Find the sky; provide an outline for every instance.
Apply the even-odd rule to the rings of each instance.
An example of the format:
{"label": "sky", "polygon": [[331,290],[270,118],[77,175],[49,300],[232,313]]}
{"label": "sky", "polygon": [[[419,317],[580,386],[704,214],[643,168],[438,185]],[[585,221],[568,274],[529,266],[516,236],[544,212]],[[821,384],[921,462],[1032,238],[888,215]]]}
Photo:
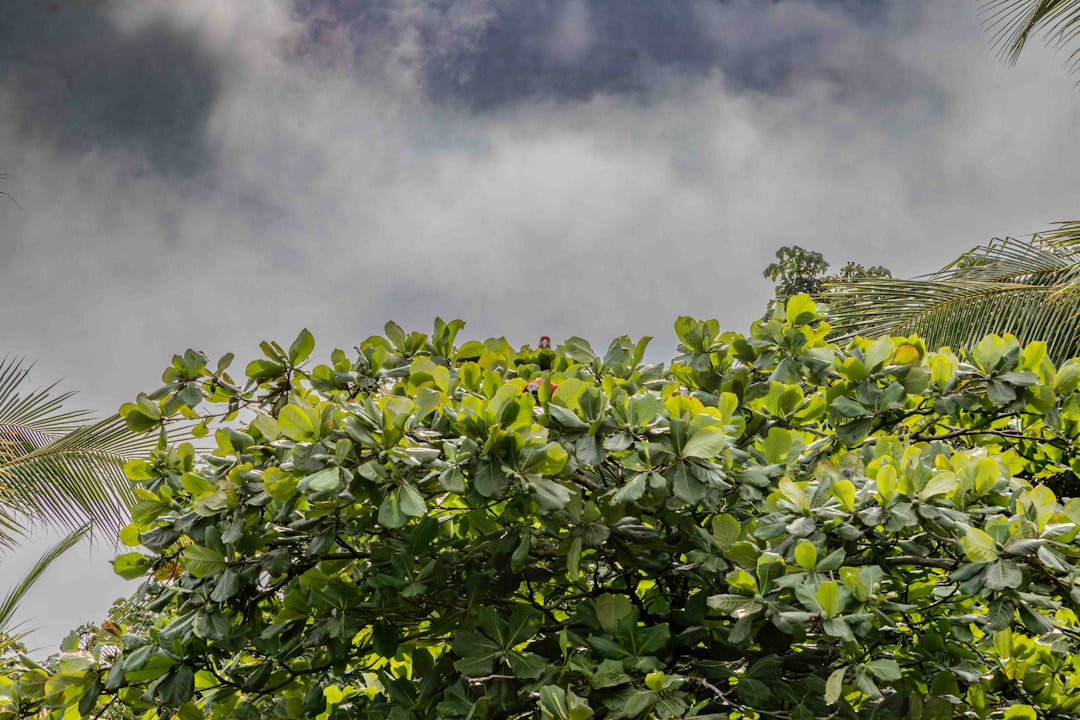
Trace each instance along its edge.
{"label": "sky", "polygon": [[[993,236],[1028,234],[1080,216],[1074,178],[1080,155],[1080,96],[1059,55],[1034,42],[1014,68],[999,61],[973,0],[305,0],[16,0],[0,16],[0,165],[6,173],[0,199],[0,353],[34,360],[33,382],[80,391],[72,405],[108,414],[140,392],[154,390],[172,354],[190,348],[251,359],[263,338],[288,343],[303,326],[315,333],[318,357],[374,334],[391,318],[409,330],[429,331],[434,317],[465,319],[464,337],[506,336],[514,345],[578,335],[602,349],[617,335],[654,336],[653,360],[672,356],[677,316],[717,317],[725,329],[745,330],[764,311],[773,289],[760,273],[783,244],[819,250],[837,267],[849,260],[890,267],[898,277],[926,274]],[[111,601],[136,589],[111,575],[108,542],[71,552],[27,602],[18,618],[36,631],[30,644],[48,649],[78,622],[100,620]],[[17,578],[49,538],[41,534],[22,552],[1,557],[3,580]]]}

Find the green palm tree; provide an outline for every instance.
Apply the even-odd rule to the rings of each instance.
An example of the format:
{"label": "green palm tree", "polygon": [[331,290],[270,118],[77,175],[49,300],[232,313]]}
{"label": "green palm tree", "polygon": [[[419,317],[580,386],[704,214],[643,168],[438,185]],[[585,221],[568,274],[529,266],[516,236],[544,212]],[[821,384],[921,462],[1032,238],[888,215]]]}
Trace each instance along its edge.
{"label": "green palm tree", "polygon": [[1067,65],[1072,73],[1080,69],[1080,49],[1077,45],[1080,38],[1080,0],[982,0],[982,13],[993,36],[993,42],[1000,50],[1003,57],[1010,63],[1015,63],[1032,35],[1042,33],[1050,44],[1060,50],[1072,47]]}
{"label": "green palm tree", "polygon": [[24,390],[29,369],[19,361],[6,358],[0,360],[0,554],[16,547],[32,527],[45,527],[66,532],[65,537],[41,556],[28,575],[0,599],[0,653],[17,638],[10,634],[10,621],[17,604],[54,560],[97,528],[112,533],[128,521],[133,496],[122,466],[131,457],[145,457],[156,446],[157,437],[132,434],[119,414],[97,422],[87,411],[69,411],[62,406],[74,393],[53,393],[55,385],[34,390]]}
{"label": "green palm tree", "polygon": [[[931,276],[913,279],[858,279],[833,288],[834,296],[844,299],[829,313],[829,321],[838,336],[898,334],[920,334],[930,346],[970,346],[989,333],[1013,333],[1023,342],[1045,340],[1049,355],[1058,362],[1080,354],[1080,222],[1062,223],[1053,231],[1036,235],[1028,242],[1006,237],[970,251]],[[828,304],[829,295],[821,297]]]}

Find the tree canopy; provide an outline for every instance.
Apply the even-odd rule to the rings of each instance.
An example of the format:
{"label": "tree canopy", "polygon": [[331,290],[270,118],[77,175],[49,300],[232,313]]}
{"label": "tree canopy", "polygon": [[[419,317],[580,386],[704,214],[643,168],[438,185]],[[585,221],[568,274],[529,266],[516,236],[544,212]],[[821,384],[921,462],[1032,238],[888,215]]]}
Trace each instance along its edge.
{"label": "tree canopy", "polygon": [[155,614],[133,623],[122,614],[68,642],[46,665],[21,664],[0,674],[0,717],[272,718],[848,718],[1055,717],[1080,712],[1077,607],[1080,602],[1080,499],[1059,498],[1042,482],[1074,469],[1080,428],[1080,362],[1052,363],[1043,344],[989,335],[964,355],[928,351],[917,337],[832,344],[810,298],[798,295],[741,334],[721,331],[717,322],[679,318],[680,356],[668,367],[641,364],[645,343],[618,337],[601,356],[573,337],[553,350],[514,349],[503,339],[454,344],[462,323],[437,321],[431,336],[396,327],[309,368],[314,341],[305,330],[288,348],[264,342],[265,357],[247,365],[243,387],[197,352],[176,356],[162,388],[123,408],[131,427],[153,430],[176,415],[207,418],[217,447],[202,457],[188,444],[166,445],[125,467],[139,495],[115,572],[142,581],[141,600]]}

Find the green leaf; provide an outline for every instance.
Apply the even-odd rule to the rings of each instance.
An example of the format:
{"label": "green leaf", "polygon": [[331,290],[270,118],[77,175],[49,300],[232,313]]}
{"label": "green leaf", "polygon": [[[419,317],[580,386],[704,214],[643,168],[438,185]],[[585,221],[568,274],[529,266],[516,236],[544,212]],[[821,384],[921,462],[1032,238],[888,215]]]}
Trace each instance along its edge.
{"label": "green leaf", "polygon": [[782,428],[774,427],[769,430],[768,435],[761,446],[765,457],[766,464],[785,464],[788,460],[788,454],[793,445],[793,440],[791,432]]}
{"label": "green leaf", "polygon": [[477,492],[483,497],[490,498],[501,496],[505,490],[507,482],[506,474],[497,460],[490,458],[484,458],[479,461],[478,468],[474,478],[474,486]]}
{"label": "green leaf", "polygon": [[817,560],[817,550],[813,543],[806,541],[801,541],[795,548],[794,553],[796,561],[802,568],[808,571],[813,569]]}
{"label": "green leaf", "polygon": [[828,406],[841,417],[856,418],[868,417],[874,414],[868,410],[860,403],[844,395],[840,395],[832,399]]}
{"label": "green leaf", "polygon": [[988,398],[997,405],[1006,405],[1016,399],[1017,393],[1013,387],[998,379],[992,379],[987,384],[986,393]]}
{"label": "green leaf", "polygon": [[112,561],[115,573],[126,580],[130,580],[144,576],[154,561],[141,553],[135,552],[120,555]]}
{"label": "green leaf", "polygon": [[942,472],[936,474],[919,493],[920,500],[926,501],[938,495],[947,495],[952,493],[959,487],[959,482],[955,474],[948,472]]}
{"label": "green leaf", "polygon": [[1006,347],[1004,340],[999,336],[991,334],[981,339],[974,347],[972,351],[972,358],[981,371],[985,374],[989,374],[995,370],[1003,357]]}
{"label": "green leaf", "polygon": [[210,597],[211,601],[219,603],[233,596],[239,591],[240,585],[239,575],[232,568],[226,568],[219,577],[212,592]]}
{"label": "green leaf", "polygon": [[737,519],[728,514],[721,514],[714,517],[711,524],[712,535],[721,550],[726,551],[730,549],[738,540],[741,535],[742,530],[742,526]]}
{"label": "green leaf", "polygon": [[990,604],[986,617],[987,621],[987,629],[992,632],[1001,631],[1011,626],[1015,616],[1015,606],[1010,598],[1006,596],[1000,596]]}
{"label": "green leaf", "polygon": [[552,512],[564,509],[570,501],[572,494],[570,490],[559,483],[545,478],[536,478],[532,482],[536,500],[539,507],[543,512]]}
{"label": "green leaf", "polygon": [[1009,560],[1003,560],[999,558],[987,565],[984,575],[984,583],[987,588],[994,590],[1016,589],[1020,588],[1023,578],[1022,570],[1018,564]]}
{"label": "green leaf", "polygon": [[582,551],[582,539],[580,535],[575,535],[570,545],[567,555],[567,572],[570,578],[571,582],[577,583],[580,579],[580,563]]}
{"label": "green leaf", "polygon": [[225,558],[221,552],[202,545],[193,545],[183,548],[180,556],[182,567],[197,578],[209,577],[225,569]]}
{"label": "green leaf", "polygon": [[584,421],[573,411],[549,401],[547,408],[547,412],[555,419],[558,424],[567,429],[574,430],[588,430],[589,424]]}
{"label": "green leaf", "polygon": [[555,685],[546,685],[540,688],[538,702],[543,720],[586,720],[593,716],[594,712],[584,699],[580,698],[572,692]]}
{"label": "green leaf", "polygon": [[997,460],[990,458],[981,458],[975,461],[975,480],[974,484],[976,493],[981,496],[990,491],[998,481],[1000,476],[1000,468]]}
{"label": "green leaf", "polygon": [[595,612],[603,630],[610,635],[617,635],[631,627],[635,619],[634,609],[629,599],[621,595],[604,594],[595,600]]}
{"label": "green leaf", "polygon": [[992,562],[1000,556],[993,538],[985,532],[973,527],[968,529],[961,543],[967,558],[973,562]]}
{"label": "green leaf", "polygon": [[491,674],[494,668],[495,661],[503,655],[503,651],[497,643],[481,634],[468,630],[462,630],[457,633],[452,644],[453,650],[461,659],[454,662],[454,667],[460,672],[471,677],[477,677]]}
{"label": "green leaf", "polygon": [[550,442],[544,445],[538,446],[534,445],[526,447],[519,458],[519,471],[525,473],[547,475],[557,475],[567,463],[569,456],[565,449],[558,442]]}
{"label": "green leaf", "polygon": [[173,707],[176,707],[185,703],[191,698],[194,692],[194,673],[191,667],[187,665],[181,665],[167,675],[157,687],[157,693],[162,702]]}
{"label": "green leaf", "polygon": [[416,488],[408,484],[403,484],[397,489],[400,494],[402,511],[407,515],[411,517],[417,518],[425,516],[429,510],[423,497]]}
{"label": "green leaf", "polygon": [[426,514],[426,503],[416,490],[410,486],[404,485],[395,488],[389,492],[380,504],[378,515],[379,524],[389,529],[395,529],[403,527],[412,517],[420,517]]}
{"label": "green leaf", "polygon": [[707,597],[707,606],[726,614],[731,615],[734,611],[756,605],[761,606],[751,597],[746,595],[742,595],[727,593],[714,595]]}
{"label": "green leaf", "polygon": [[816,303],[806,294],[799,294],[789,298],[786,304],[786,319],[789,324],[795,326],[807,325],[818,317],[818,312]]}
{"label": "green leaf", "polygon": [[281,409],[277,418],[277,426],[279,431],[291,440],[299,442],[310,442],[317,439],[314,426],[308,414],[301,408],[291,405],[287,405]]}
{"label": "green leaf", "polygon": [[833,617],[838,614],[840,607],[840,596],[839,587],[836,581],[831,580],[823,581],[816,591],[815,597],[823,612],[826,617]]}
{"label": "green leaf", "polygon": [[404,351],[407,345],[407,338],[402,328],[392,321],[388,321],[384,327],[384,332],[386,336],[397,350]]}
{"label": "green leaf", "polygon": [[515,650],[510,650],[506,652],[507,661],[514,676],[518,678],[535,680],[539,678],[543,673],[547,665],[545,659],[539,655],[529,652],[523,652]]}
{"label": "green leaf", "polygon": [[262,381],[269,380],[281,377],[285,374],[286,369],[283,364],[267,359],[256,359],[248,364],[245,369],[245,375],[255,381]]}
{"label": "green leaf", "polygon": [[638,473],[622,486],[615,491],[611,497],[611,502],[615,504],[635,501],[639,500],[645,492],[647,473]]}
{"label": "green leaf", "polygon": [[301,492],[308,494],[337,492],[341,484],[341,473],[339,468],[335,466],[330,466],[303,478],[298,482],[297,489]]}
{"label": "green leaf", "polygon": [[722,427],[718,425],[711,425],[699,429],[687,442],[683,447],[680,457],[687,458],[696,458],[703,459],[714,458],[720,455],[727,446],[727,439]]}
{"label": "green leaf", "polygon": [[865,668],[880,680],[888,682],[893,682],[901,680],[902,676],[901,668],[895,660],[889,659],[876,659],[865,664]]}
{"label": "green leaf", "polygon": [[845,445],[854,446],[862,442],[873,427],[874,423],[874,418],[869,417],[854,420],[839,426],[836,429],[836,435]]}
{"label": "green leaf", "polygon": [[315,342],[311,333],[306,328],[301,330],[297,337],[290,346],[288,353],[288,357],[290,362],[293,366],[298,365],[309,357],[315,346]]}
{"label": "green leaf", "polygon": [[841,507],[848,512],[854,512],[856,505],[856,489],[854,484],[850,480],[842,479],[833,483],[831,490],[832,495],[840,502]]}
{"label": "green leaf", "polygon": [[785,476],[779,481],[778,486],[780,491],[790,503],[800,510],[803,510],[809,507],[808,499],[803,488]]}
{"label": "green leaf", "polygon": [[882,693],[868,673],[860,671],[856,671],[855,676],[856,687],[870,699],[876,699],[881,697]]}
{"label": "green leaf", "polygon": [[826,682],[825,691],[823,698],[826,704],[832,705],[838,702],[842,694],[844,678],[847,671],[847,667],[842,667],[833,671]]}
{"label": "green leaf", "polygon": [[869,373],[877,372],[884,363],[892,358],[894,354],[894,346],[891,338],[886,336],[878,339],[866,350],[865,359],[865,365]]}

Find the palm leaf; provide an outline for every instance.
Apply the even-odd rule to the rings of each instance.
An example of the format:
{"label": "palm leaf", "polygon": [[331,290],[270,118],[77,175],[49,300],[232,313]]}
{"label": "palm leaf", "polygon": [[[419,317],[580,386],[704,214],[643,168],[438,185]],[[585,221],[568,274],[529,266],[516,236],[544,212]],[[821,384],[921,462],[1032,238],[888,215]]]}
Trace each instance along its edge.
{"label": "palm leaf", "polygon": [[79,428],[37,447],[27,447],[23,453],[0,461],[0,482],[7,492],[0,499],[28,518],[68,528],[78,527],[89,518],[106,527],[117,528],[129,521],[128,511],[133,499],[129,482],[123,472],[123,465],[129,458],[147,456],[157,443],[157,437],[134,435],[118,415],[95,424]]}
{"label": "palm leaf", "polygon": [[32,366],[24,366],[20,360],[5,357],[0,363],[0,428],[9,425],[18,425],[24,427],[30,432],[44,437],[55,436],[69,432],[86,423],[91,414],[87,411],[63,411],[63,403],[73,396],[74,392],[66,392],[56,395],[49,395],[57,383],[28,392],[23,391],[21,386],[26,381]]}
{"label": "palm leaf", "polygon": [[8,636],[9,625],[18,604],[31,589],[52,563],[64,553],[79,543],[89,533],[91,525],[87,523],[71,532],[57,543],[47,550],[37,561],[26,576],[0,600],[0,634],[4,635],[13,640],[17,640],[22,635]]}
{"label": "palm leaf", "polygon": [[1006,238],[973,250],[933,275],[912,280],[892,279],[861,280],[834,287],[822,298],[832,305],[828,319],[838,337],[920,334],[930,346],[970,346],[989,333],[1013,333],[1023,342],[1042,340],[1047,342],[1049,355],[1057,361],[1080,354],[1080,223],[1062,223],[1055,231],[1036,236],[1029,242]]}
{"label": "palm leaf", "polygon": [[129,482],[123,472],[123,465],[129,458],[147,456],[157,443],[157,436],[133,434],[118,414],[91,425],[88,412],[63,410],[62,404],[72,393],[51,394],[52,386],[28,392],[19,392],[29,370],[17,361],[4,359],[0,364],[0,547],[11,546],[29,523],[47,524],[72,531],[91,519],[104,528],[117,529],[128,521],[127,511],[133,500]]}
{"label": "palm leaf", "polygon": [[[1032,34],[1041,33],[1059,50],[1071,46],[1075,46],[1080,38],[1080,0],[983,0],[981,12],[992,35],[992,41],[999,49],[1004,59],[1011,64],[1016,62]],[[1071,73],[1080,69],[1080,46],[1070,53],[1068,65]]]}

